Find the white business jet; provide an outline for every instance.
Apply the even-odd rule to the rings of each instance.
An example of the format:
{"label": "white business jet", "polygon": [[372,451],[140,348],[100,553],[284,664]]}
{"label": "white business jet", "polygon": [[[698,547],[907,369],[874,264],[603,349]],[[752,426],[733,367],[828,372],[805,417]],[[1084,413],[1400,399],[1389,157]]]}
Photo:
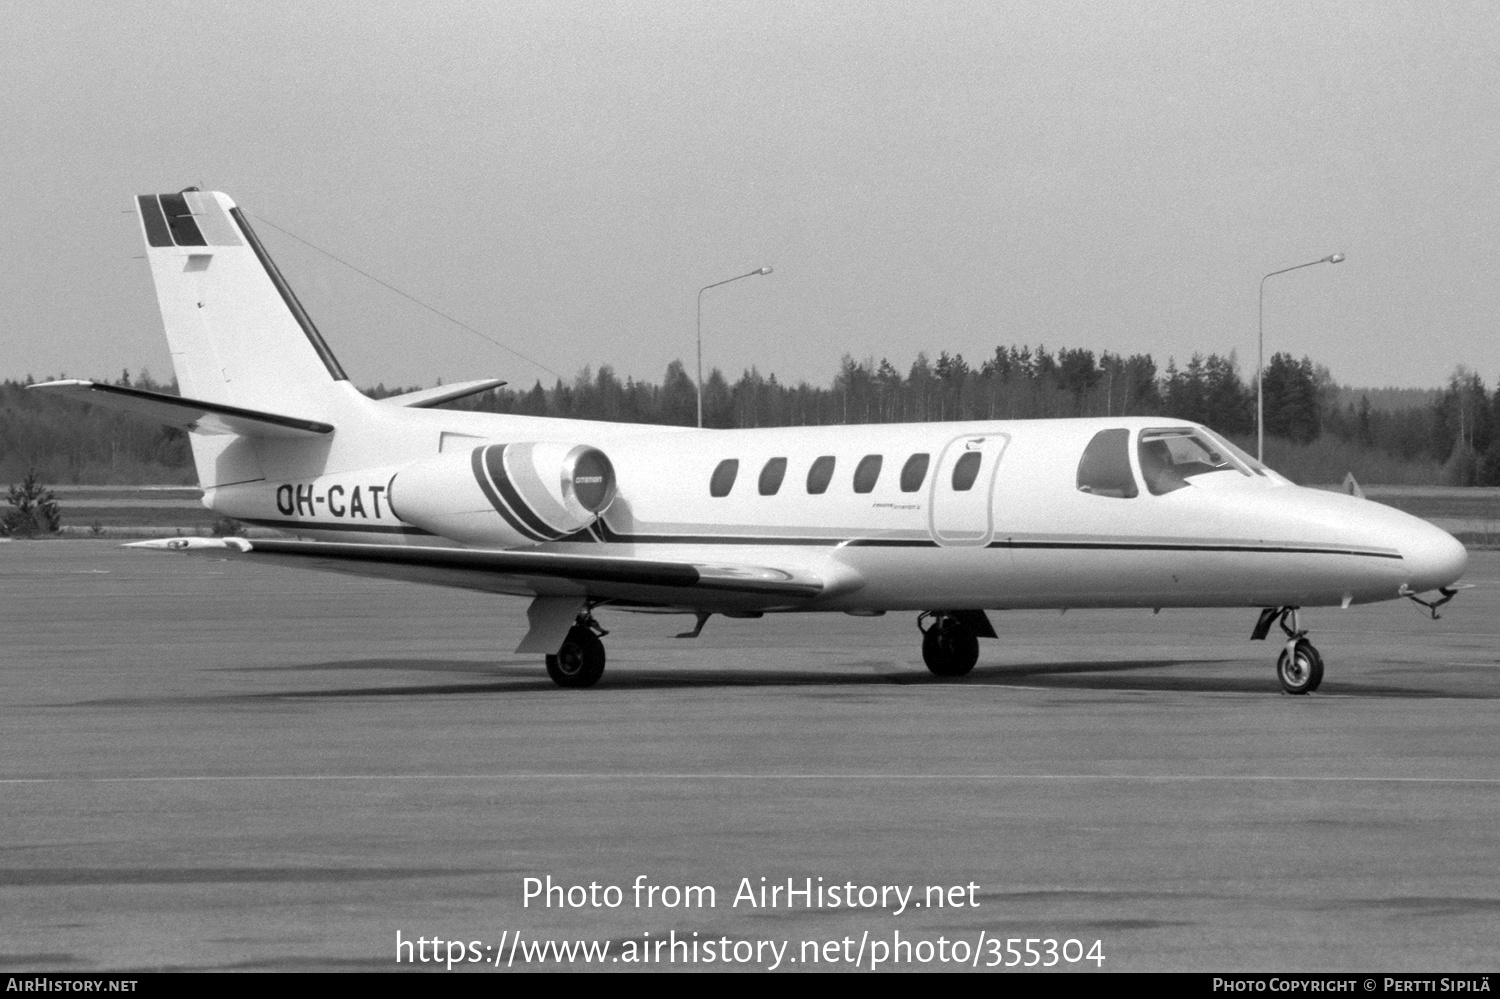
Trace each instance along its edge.
{"label": "white business jet", "polygon": [[1299,621],[1299,609],[1411,597],[1434,609],[1452,597],[1467,560],[1464,546],[1435,526],[1386,506],[1343,494],[1299,488],[1205,427],[1161,417],[704,430],[448,411],[434,405],[504,384],[488,379],[374,401],[355,389],[236,205],[227,195],[190,189],[136,201],[181,398],[84,380],[33,385],[188,430],[206,506],[222,515],[291,534],[288,538],[173,538],[131,546],[199,552],[529,597],[529,628],[516,651],[540,654],[558,686],[589,687],[606,666],[598,609],[692,613],[695,638],[709,617],[821,611],[871,616],[917,610],[924,661],[937,677],[961,678],[978,659],[978,638],[996,638],[986,609],[1244,607],[1260,611],[1251,638],[1285,632],[1276,672],[1286,692],[1305,695],[1320,686],[1324,664]]}

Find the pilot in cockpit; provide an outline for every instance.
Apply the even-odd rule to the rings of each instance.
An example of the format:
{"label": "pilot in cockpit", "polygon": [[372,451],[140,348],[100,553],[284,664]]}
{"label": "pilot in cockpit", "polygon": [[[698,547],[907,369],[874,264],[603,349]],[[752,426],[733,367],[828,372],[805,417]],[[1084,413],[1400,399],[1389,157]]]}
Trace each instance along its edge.
{"label": "pilot in cockpit", "polygon": [[1167,440],[1159,438],[1141,442],[1137,450],[1142,474],[1150,492],[1155,495],[1161,495],[1183,487],[1187,484],[1176,469]]}

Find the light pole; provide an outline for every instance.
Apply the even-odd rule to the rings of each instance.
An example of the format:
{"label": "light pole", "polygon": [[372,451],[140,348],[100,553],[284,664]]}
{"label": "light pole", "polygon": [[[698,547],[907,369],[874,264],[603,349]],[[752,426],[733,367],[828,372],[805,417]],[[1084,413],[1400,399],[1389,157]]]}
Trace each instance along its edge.
{"label": "light pole", "polygon": [[1264,442],[1263,407],[1264,339],[1264,288],[1266,280],[1277,275],[1323,263],[1337,264],[1345,260],[1345,253],[1336,253],[1316,260],[1275,271],[1265,275],[1260,281],[1257,386],[1257,460],[1264,462],[1263,446]]}
{"label": "light pole", "polygon": [[701,429],[703,425],[702,366],[701,307],[703,293],[712,288],[745,278],[753,276],[768,275],[772,273],[772,268],[767,265],[756,270],[711,284],[700,289],[698,293],[697,304],[697,426]]}

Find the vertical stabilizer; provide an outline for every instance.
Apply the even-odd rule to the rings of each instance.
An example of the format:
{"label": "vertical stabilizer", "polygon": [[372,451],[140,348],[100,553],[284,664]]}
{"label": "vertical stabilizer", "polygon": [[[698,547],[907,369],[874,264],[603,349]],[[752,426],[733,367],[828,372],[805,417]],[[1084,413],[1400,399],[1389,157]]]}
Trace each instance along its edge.
{"label": "vertical stabilizer", "polygon": [[331,351],[233,201],[223,193],[188,190],[177,194],[139,195],[137,202],[164,327],[182,395],[204,401],[269,412],[298,412],[317,418],[325,414],[335,393],[335,383],[348,380]]}

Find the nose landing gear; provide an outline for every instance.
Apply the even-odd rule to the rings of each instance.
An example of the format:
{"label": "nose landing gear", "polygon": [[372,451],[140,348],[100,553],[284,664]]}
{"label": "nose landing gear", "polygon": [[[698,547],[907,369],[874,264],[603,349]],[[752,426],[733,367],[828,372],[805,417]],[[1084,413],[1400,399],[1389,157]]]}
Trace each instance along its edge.
{"label": "nose landing gear", "polygon": [[940,611],[925,611],[918,616],[918,626],[923,634],[922,648],[924,661],[932,674],[944,678],[959,678],[969,673],[977,661],[979,652],[978,639],[974,631],[954,614]]}
{"label": "nose landing gear", "polygon": [[1252,635],[1253,640],[1265,639],[1273,622],[1279,625],[1288,638],[1279,656],[1277,663],[1277,676],[1283,690],[1289,694],[1304,695],[1317,690],[1323,678],[1323,662],[1319,653],[1307,637],[1307,630],[1300,627],[1298,607],[1282,607],[1264,609]]}
{"label": "nose landing gear", "polygon": [[1321,684],[1323,665],[1320,655],[1312,644],[1304,638],[1298,638],[1288,642],[1278,657],[1277,674],[1282,687],[1287,693],[1297,695],[1311,693]]}

